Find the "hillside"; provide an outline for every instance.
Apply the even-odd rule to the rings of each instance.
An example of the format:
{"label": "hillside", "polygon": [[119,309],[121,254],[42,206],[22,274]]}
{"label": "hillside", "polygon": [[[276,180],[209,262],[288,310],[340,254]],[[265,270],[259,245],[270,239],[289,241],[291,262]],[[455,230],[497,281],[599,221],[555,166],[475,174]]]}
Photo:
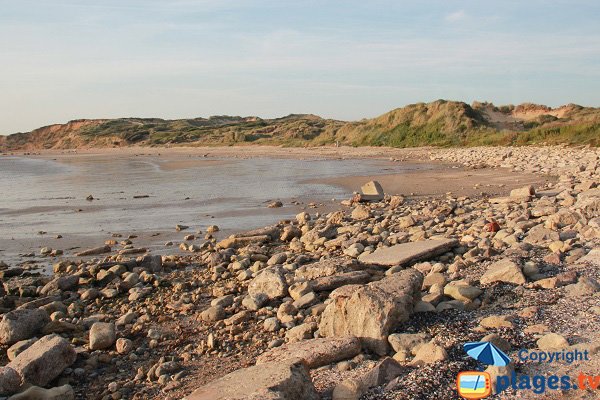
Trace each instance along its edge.
{"label": "hillside", "polygon": [[282,118],[268,119],[248,117],[215,116],[208,118],[166,120],[155,118],[132,118],[79,120],[40,128],[29,132],[0,137],[0,151],[80,148],[85,147],[114,147],[135,145],[150,146],[175,145],[200,145],[267,144],[294,146],[323,145],[338,142],[344,145],[409,147],[431,145],[435,146],[496,145],[519,145],[537,143],[600,144],[600,109],[569,104],[555,109],[530,103],[497,107],[490,103],[475,102],[472,106],[462,102],[440,100],[429,103],[417,103],[393,110],[378,117],[354,122],[346,122],[321,118],[315,115],[293,114]]}

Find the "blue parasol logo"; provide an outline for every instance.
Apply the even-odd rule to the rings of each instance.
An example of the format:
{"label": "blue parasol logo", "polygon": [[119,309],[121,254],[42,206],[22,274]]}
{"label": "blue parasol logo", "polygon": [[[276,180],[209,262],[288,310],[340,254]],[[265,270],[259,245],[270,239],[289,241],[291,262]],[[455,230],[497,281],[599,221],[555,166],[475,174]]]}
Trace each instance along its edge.
{"label": "blue parasol logo", "polygon": [[503,352],[490,342],[470,342],[464,344],[464,350],[469,356],[482,363],[487,365],[500,366],[507,366],[511,361],[509,357]]}

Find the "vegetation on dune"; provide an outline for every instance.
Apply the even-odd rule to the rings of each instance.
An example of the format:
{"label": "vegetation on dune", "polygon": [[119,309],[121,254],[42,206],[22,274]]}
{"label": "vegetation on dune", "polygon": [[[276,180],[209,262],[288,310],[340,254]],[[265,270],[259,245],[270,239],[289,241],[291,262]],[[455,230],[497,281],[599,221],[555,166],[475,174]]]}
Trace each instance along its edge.
{"label": "vegetation on dune", "polygon": [[540,144],[600,145],[600,109],[570,104],[556,109],[530,103],[497,107],[490,103],[475,103],[471,106],[462,102],[439,100],[429,103],[419,103],[396,109],[375,118],[352,122],[324,119],[314,115],[296,114],[274,119],[263,119],[256,117],[215,116],[208,118],[169,120],[154,118],[126,118],[107,120],[79,120],[0,138],[0,149],[8,150],[27,149],[127,146],[132,145],[154,146],[175,145],[238,145],[261,144],[292,146],[316,146],[336,143],[355,146],[380,146],[403,147],[430,146],[519,145]]}

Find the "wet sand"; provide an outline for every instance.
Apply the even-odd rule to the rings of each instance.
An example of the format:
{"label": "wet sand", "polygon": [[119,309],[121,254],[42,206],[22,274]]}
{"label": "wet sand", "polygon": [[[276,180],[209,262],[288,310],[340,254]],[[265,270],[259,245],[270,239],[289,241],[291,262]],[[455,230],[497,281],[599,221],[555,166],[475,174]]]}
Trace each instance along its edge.
{"label": "wet sand", "polygon": [[[175,197],[160,192],[154,185],[161,185],[160,181],[142,181],[139,185],[119,191],[119,186],[95,196],[100,199],[92,202],[84,201],[85,193],[66,193],[7,209],[0,205],[0,223],[4,223],[4,234],[0,236],[0,259],[12,264],[33,261],[48,269],[53,262],[52,258],[38,256],[42,247],[64,250],[66,258],[85,248],[100,246],[117,234],[125,238],[135,234],[136,246],[145,247],[155,254],[177,253],[182,234],[174,229],[176,223],[191,226],[183,233],[196,234],[201,241],[206,225],[215,224],[222,228],[215,236],[222,238],[232,233],[262,226],[288,218],[303,210],[326,213],[339,208],[339,201],[348,198],[366,182],[376,180],[381,183],[386,193],[408,196],[443,196],[449,192],[456,196],[500,195],[508,193],[511,189],[528,184],[541,185],[550,178],[498,169],[470,169],[428,160],[428,149],[351,148],[347,147],[291,148],[255,146],[251,147],[205,147],[94,149],[71,151],[52,151],[25,156],[32,160],[52,161],[67,167],[88,163],[90,171],[119,161],[129,165],[151,165],[149,176],[158,173],[188,173],[215,169],[235,172],[240,160],[259,159],[262,167],[269,166],[270,160],[352,160],[365,163],[378,161],[372,173],[354,175],[354,164],[349,164],[329,177],[308,176],[286,183],[292,187],[298,185],[307,187],[286,198],[281,186],[277,195],[268,192],[278,172],[266,177],[258,169],[254,175],[263,195],[240,209],[234,199],[227,199],[224,193],[208,200],[182,192]],[[266,208],[268,200],[282,199],[283,208]],[[210,184],[224,187],[230,184],[225,175]],[[70,229],[72,224],[91,225],[85,229]],[[133,198],[134,195],[148,195],[148,198]],[[316,188],[332,188],[319,193]],[[336,197],[326,197],[325,193],[335,193]],[[59,217],[59,225],[50,222]],[[174,246],[164,246],[171,240]],[[118,169],[109,173],[120,173]]]}

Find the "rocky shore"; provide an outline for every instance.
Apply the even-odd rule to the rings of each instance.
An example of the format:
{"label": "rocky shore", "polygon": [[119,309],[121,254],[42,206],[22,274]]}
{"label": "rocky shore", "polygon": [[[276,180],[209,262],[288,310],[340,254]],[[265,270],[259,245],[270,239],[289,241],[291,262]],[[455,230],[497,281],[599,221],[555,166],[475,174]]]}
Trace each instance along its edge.
{"label": "rocky shore", "polygon": [[[277,224],[217,240],[218,225],[196,235],[179,226],[182,255],[157,256],[135,245],[135,237],[115,237],[94,248],[73,255],[39,249],[54,258],[54,276],[47,277],[21,267],[0,263],[1,296],[0,344],[1,348],[0,399],[186,399],[190,400],[431,399],[456,399],[456,373],[478,367],[461,349],[467,341],[491,341],[514,360],[508,367],[488,367],[490,375],[558,373],[575,377],[581,372],[598,375],[600,335],[600,151],[593,148],[545,147],[491,148],[422,150],[418,154],[423,159],[456,163],[472,168],[500,168],[556,177],[542,187],[524,186],[498,198],[485,195],[456,197],[452,195],[412,198],[406,193],[387,194],[375,181],[363,187],[361,194],[341,202],[340,210],[322,215],[312,210]],[[591,360],[582,364],[560,362],[550,366],[520,361],[516,354],[523,348],[547,351],[574,349],[589,352]],[[548,390],[549,398],[596,398],[598,390]],[[498,398],[526,398],[536,396],[532,391],[507,389]]]}

